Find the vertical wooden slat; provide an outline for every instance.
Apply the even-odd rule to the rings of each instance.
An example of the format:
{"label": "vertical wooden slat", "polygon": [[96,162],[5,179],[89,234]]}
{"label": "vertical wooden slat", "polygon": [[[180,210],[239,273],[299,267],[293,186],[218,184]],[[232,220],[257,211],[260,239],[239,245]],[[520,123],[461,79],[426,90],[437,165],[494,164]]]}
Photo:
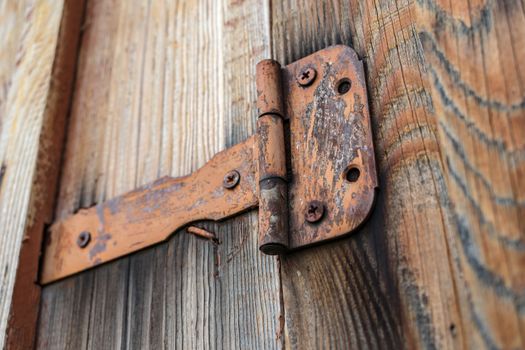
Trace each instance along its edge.
{"label": "vertical wooden slat", "polygon": [[[57,214],[59,218],[71,214],[79,207],[88,206],[165,175],[184,175],[202,165],[216,152],[254,133],[255,109],[255,65],[258,60],[269,57],[269,8],[266,2],[254,1],[136,2],[113,2],[88,0],[82,43]],[[256,213],[247,213],[226,223],[199,224],[216,233],[222,244],[215,245],[181,231],[165,244],[44,288],[38,346],[44,348],[121,348],[275,348],[281,346],[280,327],[279,271],[276,258],[263,256],[257,251],[257,228]]]}
{"label": "vertical wooden slat", "polygon": [[0,225],[2,231],[0,238],[0,268],[2,272],[0,279],[0,348],[15,349],[25,349],[33,347],[40,300],[40,288],[36,283],[41,245],[45,224],[51,223],[66,121],[77,54],[77,46],[84,1],[5,1],[0,4],[0,33],[2,37],[0,56]]}
{"label": "vertical wooden slat", "polygon": [[286,1],[273,3],[272,12],[273,26],[272,30],[275,59],[288,63],[328,45],[341,43],[353,46],[365,63],[378,166],[380,191],[374,212],[366,225],[350,238],[294,254],[283,259],[282,272],[287,337],[286,342],[290,348],[437,348],[461,347],[462,342],[458,299],[453,281],[448,236],[453,229],[447,209],[448,196],[444,181],[431,100],[423,78],[424,61],[416,30],[411,1]]}
{"label": "vertical wooden slat", "polygon": [[465,346],[470,348],[515,349],[525,347],[525,219],[525,176],[525,70],[523,63],[525,56],[525,15],[523,1],[489,1],[455,2],[426,0],[417,2],[417,7],[423,47],[428,66],[428,78],[436,115],[443,161],[446,165],[446,177],[452,204],[457,234],[451,237],[457,246],[455,266],[456,280],[466,302],[462,304],[463,328],[466,335]]}
{"label": "vertical wooden slat", "polygon": [[[114,53],[116,42],[115,35],[108,35],[117,31],[118,20],[113,17],[120,9],[119,4],[104,1],[94,2],[87,1],[75,84],[62,171],[59,189],[59,194],[55,218],[63,217],[79,207],[91,205],[96,199],[96,190],[99,181],[102,171],[104,142],[108,137],[110,119],[107,115],[110,93],[109,84],[113,67],[111,63]],[[49,348],[63,347],[76,348],[85,348],[90,344],[98,345],[102,340],[109,344],[122,342],[122,329],[125,329],[125,312],[120,305],[125,305],[125,299],[119,304],[114,303],[120,293],[125,295],[127,286],[122,279],[127,282],[128,260],[124,259],[107,266],[102,267],[100,272],[88,272],[79,276],[74,280],[69,280],[50,286],[48,291],[43,290],[42,297],[41,319],[38,328],[38,347]],[[90,327],[99,327],[101,338],[90,337]]]}

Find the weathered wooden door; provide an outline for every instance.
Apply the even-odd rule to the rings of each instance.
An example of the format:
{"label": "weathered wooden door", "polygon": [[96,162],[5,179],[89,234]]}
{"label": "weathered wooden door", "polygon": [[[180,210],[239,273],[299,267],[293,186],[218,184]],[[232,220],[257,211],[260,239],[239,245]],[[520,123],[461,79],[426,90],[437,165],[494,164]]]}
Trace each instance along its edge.
{"label": "weathered wooden door", "polygon": [[[9,310],[13,288],[8,348],[38,347],[43,349],[170,348],[316,349],[325,348],[463,348],[516,349],[525,347],[525,219],[525,73],[525,14],[523,2],[482,0],[463,2],[424,0],[317,1],[313,0],[262,1],[258,0],[132,1],[27,1],[16,12],[16,40],[5,41],[7,64],[0,72],[5,88],[0,97],[0,222],[3,233],[0,263],[5,289],[0,291],[1,310]],[[367,224],[350,237],[278,258],[262,255],[257,248],[257,216],[255,210],[221,223],[200,223],[219,237],[219,245],[180,231],[165,243],[44,287],[41,291],[34,283],[39,243],[28,248],[51,222],[166,175],[182,176],[205,164],[215,153],[245,139],[255,131],[255,63],[271,57],[285,65],[335,43],[353,47],[365,64],[380,186],[378,201]],[[36,89],[45,90],[35,109],[20,108],[23,76],[32,81],[31,61],[44,77]],[[15,127],[32,115],[36,136],[27,128]],[[39,56],[40,45],[56,47]],[[35,50],[36,56],[27,57],[26,48]],[[31,26],[51,29],[34,33]],[[13,11],[6,5],[0,8],[6,15]],[[2,333],[8,317],[1,316]]]}

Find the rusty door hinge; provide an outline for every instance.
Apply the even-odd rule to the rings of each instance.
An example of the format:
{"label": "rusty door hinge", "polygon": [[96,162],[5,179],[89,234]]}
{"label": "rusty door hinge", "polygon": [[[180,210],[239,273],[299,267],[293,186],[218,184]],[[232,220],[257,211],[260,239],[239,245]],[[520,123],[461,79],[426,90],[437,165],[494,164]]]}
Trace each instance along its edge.
{"label": "rusty door hinge", "polygon": [[273,60],[262,61],[257,66],[258,117],[256,134],[239,144],[216,155],[204,166],[189,176],[178,178],[164,177],[148,185],[88,209],[82,209],[77,213],[51,226],[45,248],[40,282],[46,284],[62,278],[166,240],[174,231],[197,220],[221,220],[259,206],[259,249],[266,254],[279,254],[348,234],[357,228],[368,217],[374,201],[377,183],[374,153],[363,66],[353,49],[345,46],[335,46],[320,51],[282,68]]}

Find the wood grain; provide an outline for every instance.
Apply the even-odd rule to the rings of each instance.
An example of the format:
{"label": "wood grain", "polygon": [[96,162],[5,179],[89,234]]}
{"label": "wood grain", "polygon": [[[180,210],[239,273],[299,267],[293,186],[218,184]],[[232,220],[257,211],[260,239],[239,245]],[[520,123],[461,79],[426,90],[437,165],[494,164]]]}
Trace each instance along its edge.
{"label": "wood grain", "polygon": [[428,66],[428,79],[434,104],[443,161],[446,165],[446,178],[453,207],[454,221],[457,231],[451,238],[457,247],[454,267],[457,283],[465,301],[461,306],[466,347],[471,348],[516,349],[525,347],[525,224],[523,218],[525,210],[525,71],[523,64],[525,57],[525,17],[523,1],[475,1],[468,3],[425,0],[417,2],[420,36]]}
{"label": "wood grain", "polygon": [[76,59],[76,48],[82,11],[82,1],[5,1],[0,4],[0,33],[3,39],[0,48],[0,224],[2,231],[0,238],[0,268],[2,275],[0,282],[0,348],[15,349],[33,348],[40,297],[40,289],[36,284],[41,243],[45,224],[51,222],[65,123]]}
{"label": "wood grain", "polygon": [[45,111],[40,134],[34,178],[31,191],[30,204],[30,209],[33,214],[33,219],[27,222],[19,256],[19,260],[9,317],[6,349],[26,349],[34,347],[40,302],[41,289],[37,282],[39,272],[40,254],[46,226],[52,222],[62,155],[67,119],[71,98],[76,65],[80,30],[85,2],[68,0],[64,3],[58,39]]}
{"label": "wood grain", "polygon": [[[253,134],[256,116],[254,79],[256,61],[269,56],[269,8],[266,2],[213,1],[132,3],[88,0],[76,84],[56,217],[63,218],[81,207],[87,207],[165,175],[184,175],[201,166],[217,152]],[[276,258],[263,256],[257,250],[256,213],[249,213],[230,221],[218,224],[197,224],[216,234],[222,244],[217,245],[180,231],[167,243],[44,288],[39,329],[38,348],[257,348],[266,349],[280,347],[281,305],[279,295],[278,264]]]}
{"label": "wood grain", "polygon": [[453,229],[447,204],[448,200],[430,96],[423,77],[424,63],[418,36],[414,25],[416,20],[410,1],[283,1],[272,6],[272,38],[275,58],[285,64],[328,45],[341,43],[353,46],[365,63],[378,166],[380,191],[374,212],[366,225],[350,238],[285,257],[282,264],[282,279],[286,317],[286,346],[292,348],[424,348],[430,349],[462,347],[463,341],[458,299],[452,273],[448,236]]}

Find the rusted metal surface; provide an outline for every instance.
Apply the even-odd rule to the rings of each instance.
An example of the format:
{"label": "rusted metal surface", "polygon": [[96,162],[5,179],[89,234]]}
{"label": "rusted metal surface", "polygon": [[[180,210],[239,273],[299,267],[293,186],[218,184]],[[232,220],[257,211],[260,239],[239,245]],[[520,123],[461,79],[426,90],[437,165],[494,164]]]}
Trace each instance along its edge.
{"label": "rusted metal surface", "polygon": [[288,212],[287,189],[287,184],[282,178],[268,178],[259,183],[260,190],[259,195],[259,249],[266,254],[274,255],[285,253],[289,248],[288,225]]}
{"label": "rusted metal surface", "polygon": [[[295,249],[335,238],[352,232],[367,218],[374,202],[377,182],[374,153],[363,66],[356,54],[351,48],[343,46],[335,46],[320,51],[287,66],[283,71],[283,92],[286,103],[285,117],[289,119],[290,131],[290,160],[292,177],[288,185],[290,249]],[[324,214],[321,221],[313,224],[304,219],[311,201],[323,201]],[[297,77],[306,67],[317,70],[317,77],[310,86],[304,87],[297,81]],[[357,180],[353,182],[347,180],[348,169],[358,169],[360,174]]]}
{"label": "rusted metal surface", "polygon": [[281,117],[274,114],[266,114],[258,119],[257,124],[257,130],[259,142],[259,155],[258,163],[259,177],[260,181],[269,178],[277,177],[286,180],[287,171],[286,166],[286,154],[284,138],[284,131],[283,120]]}
{"label": "rusted metal surface", "polygon": [[224,177],[223,182],[223,187],[227,189],[231,189],[235,188],[238,184],[240,180],[240,175],[238,171],[234,170],[232,170],[227,173]]}
{"label": "rusted metal surface", "polygon": [[284,252],[288,249],[288,200],[286,176],[286,154],[284,140],[284,136],[283,121],[281,117],[272,114],[268,114],[258,118],[258,131],[259,147],[258,151],[259,189],[259,249],[267,254],[280,254]]}
{"label": "rusted metal surface", "polygon": [[[221,220],[259,205],[259,249],[266,254],[280,254],[348,234],[361,225],[370,213],[376,195],[377,181],[374,154],[363,67],[352,48],[336,46],[318,52],[282,69],[275,61],[267,60],[257,65],[257,84],[259,117],[257,134],[244,142],[218,154],[203,167],[190,176],[179,178],[165,177],[149,185],[78,213],[52,226],[45,251],[41,282],[45,284],[166,240],[176,230],[194,221],[206,219]],[[191,225],[186,231],[211,240],[212,234]],[[288,155],[285,146],[285,132],[288,127],[290,145]]]}
{"label": "rusted metal surface", "polygon": [[266,254],[282,254],[288,250],[288,198],[286,177],[287,173],[286,164],[286,152],[284,139],[282,83],[281,84],[282,72],[280,64],[271,60],[264,60],[257,65],[257,88],[258,100],[257,104],[259,116],[257,121],[258,151],[259,199],[259,249]]}
{"label": "rusted metal surface", "polygon": [[260,117],[266,114],[274,114],[282,116],[284,115],[284,108],[282,96],[282,85],[281,81],[282,71],[281,66],[278,62],[268,59],[258,63],[256,67],[256,82],[258,99],[257,100],[258,116]]}
{"label": "rusted metal surface", "polygon": [[194,226],[190,226],[186,229],[187,233],[189,233],[195,235],[204,239],[210,240],[214,242],[218,241],[217,240],[216,235],[212,233],[201,228]]}
{"label": "rusted metal surface", "polygon": [[315,79],[317,75],[317,71],[314,68],[310,67],[304,67],[296,77],[297,81],[301,86],[306,87],[312,84]]}
{"label": "rusted metal surface", "polygon": [[[253,152],[256,142],[253,136],[244,142],[214,156],[206,165],[189,176],[178,178],[164,177],[148,185],[88,209],[83,209],[71,217],[56,223],[51,228],[46,246],[41,279],[42,284],[48,283],[152,245],[165,240],[177,229],[196,220],[220,220],[257,206],[258,201],[257,194],[256,171]],[[223,184],[224,169],[235,169],[240,175],[239,185],[232,189],[224,189]],[[89,232],[91,237],[89,244],[83,249],[77,245],[77,237],[82,232]]]}
{"label": "rusted metal surface", "polygon": [[323,218],[324,214],[324,204],[319,201],[315,200],[310,202],[307,206],[305,213],[305,219],[310,223],[314,223],[318,222]]}

